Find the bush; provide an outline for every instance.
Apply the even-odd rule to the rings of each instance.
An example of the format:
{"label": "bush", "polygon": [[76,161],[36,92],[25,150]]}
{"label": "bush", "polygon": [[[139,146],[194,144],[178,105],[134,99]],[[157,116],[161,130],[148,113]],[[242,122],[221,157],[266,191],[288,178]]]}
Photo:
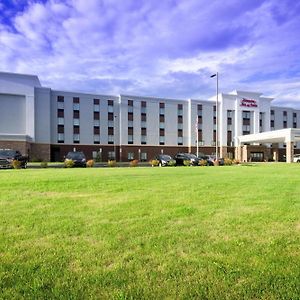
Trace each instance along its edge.
{"label": "bush", "polygon": [[172,166],[170,167],[176,166],[176,160],[173,160],[173,159],[169,161],[168,166]]}
{"label": "bush", "polygon": [[240,164],[240,161],[236,159],[233,159],[233,162],[232,160],[233,164],[237,165]]}
{"label": "bush", "polygon": [[152,160],[148,163],[153,167],[155,167],[159,165],[159,161],[155,159]]}
{"label": "bush", "polygon": [[224,160],[224,164],[225,166],[229,166],[233,164],[233,161],[230,159],[229,158],[225,158]]}
{"label": "bush", "polygon": [[190,166],[191,165],[191,161],[189,160],[184,160],[183,163],[184,166]]}
{"label": "bush", "polygon": [[135,160],[130,161],[130,167],[136,167],[137,166],[139,161],[135,159]]}
{"label": "bush", "polygon": [[66,159],[64,162],[64,167],[66,168],[70,168],[74,167],[74,161],[71,159]]}
{"label": "bush", "polygon": [[202,158],[199,162],[199,166],[207,166],[207,160],[203,159]]}
{"label": "bush", "polygon": [[215,160],[213,161],[214,165],[215,166],[219,166],[220,165],[219,160]]}
{"label": "bush", "polygon": [[41,162],[40,167],[43,168],[47,168],[48,167],[48,163],[46,162]]}
{"label": "bush", "polygon": [[92,160],[88,160],[86,163],[86,166],[91,168],[94,167],[95,163],[95,161],[91,159]]}
{"label": "bush", "polygon": [[108,160],[108,164],[107,162],[108,167],[116,167],[116,160]]}
{"label": "bush", "polygon": [[12,163],[12,167],[15,169],[20,169],[21,167],[21,162],[17,160],[13,160]]}

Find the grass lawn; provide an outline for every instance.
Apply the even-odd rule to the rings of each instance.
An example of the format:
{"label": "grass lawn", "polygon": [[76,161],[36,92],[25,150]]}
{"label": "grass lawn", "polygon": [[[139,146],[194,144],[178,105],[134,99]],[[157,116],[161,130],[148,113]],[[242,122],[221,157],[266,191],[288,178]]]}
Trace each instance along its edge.
{"label": "grass lawn", "polygon": [[250,166],[213,167],[141,168],[51,169],[0,170],[0,298],[11,299],[300,299],[300,164],[263,164]]}

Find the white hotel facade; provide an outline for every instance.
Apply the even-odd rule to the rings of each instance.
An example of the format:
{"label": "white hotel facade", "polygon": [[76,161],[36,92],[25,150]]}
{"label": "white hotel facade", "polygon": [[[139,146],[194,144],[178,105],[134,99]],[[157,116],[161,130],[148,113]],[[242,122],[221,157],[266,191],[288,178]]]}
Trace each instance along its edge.
{"label": "white hotel facade", "polygon": [[[174,155],[178,152],[189,152],[196,153],[196,144],[198,140],[199,152],[206,154],[216,154],[216,102],[212,100],[182,99],[172,99],[123,95],[103,95],[52,90],[51,88],[42,87],[37,76],[1,72],[0,77],[0,148],[13,148],[29,155],[32,160],[60,161],[67,152],[74,149],[83,151],[88,158],[97,157],[103,161],[116,158],[119,162],[135,159],[147,161],[160,153]],[[220,156],[240,159],[244,161],[255,161],[272,159],[283,160],[286,153],[286,144],[281,142],[262,144],[254,143],[239,144],[239,136],[274,131],[279,129],[300,127],[300,110],[272,105],[272,99],[256,92],[235,91],[229,94],[219,93],[218,112],[218,141]],[[300,143],[293,143],[293,153],[300,153]]]}

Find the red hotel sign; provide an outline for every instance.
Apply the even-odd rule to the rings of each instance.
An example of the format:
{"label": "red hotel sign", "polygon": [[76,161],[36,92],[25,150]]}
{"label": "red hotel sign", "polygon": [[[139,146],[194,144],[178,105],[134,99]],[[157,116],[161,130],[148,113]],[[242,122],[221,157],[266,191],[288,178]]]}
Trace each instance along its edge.
{"label": "red hotel sign", "polygon": [[247,107],[258,107],[257,102],[256,100],[248,99],[243,98],[242,100],[241,98],[240,105],[240,106]]}

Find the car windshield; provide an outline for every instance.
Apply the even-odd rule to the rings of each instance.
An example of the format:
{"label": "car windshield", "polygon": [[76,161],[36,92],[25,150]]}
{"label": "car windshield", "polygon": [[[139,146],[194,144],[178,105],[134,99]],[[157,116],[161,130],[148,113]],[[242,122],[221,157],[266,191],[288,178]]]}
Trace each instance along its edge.
{"label": "car windshield", "polygon": [[15,151],[11,150],[0,150],[0,156],[11,157],[9,156],[14,156],[15,155]]}
{"label": "car windshield", "polygon": [[167,155],[160,155],[160,159],[167,160],[173,159],[170,157],[172,156]]}
{"label": "car windshield", "polygon": [[68,159],[84,159],[85,157],[83,153],[81,152],[69,152],[66,157]]}
{"label": "car windshield", "polygon": [[197,158],[196,155],[192,154],[187,154],[186,156],[190,158]]}

